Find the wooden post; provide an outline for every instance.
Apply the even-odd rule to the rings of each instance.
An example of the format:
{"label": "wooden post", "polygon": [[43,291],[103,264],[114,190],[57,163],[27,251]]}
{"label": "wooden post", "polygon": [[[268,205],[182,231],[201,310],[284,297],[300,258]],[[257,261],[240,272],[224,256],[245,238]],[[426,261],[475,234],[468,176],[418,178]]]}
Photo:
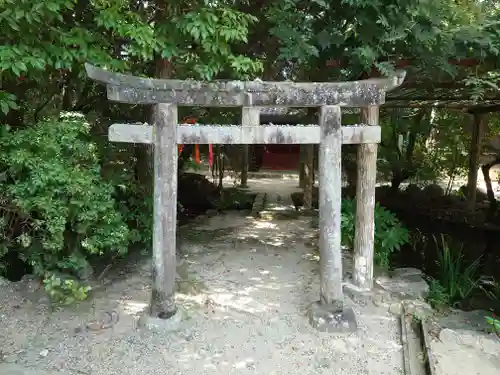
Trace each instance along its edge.
{"label": "wooden post", "polygon": [[[371,289],[373,285],[374,236],[374,221],[377,151],[377,143],[370,144],[362,144],[358,146],[357,161],[356,210],[355,232],[354,245],[354,260],[353,281],[356,286],[362,289]],[[369,125],[378,125],[379,119],[379,106],[371,106],[361,109],[362,123]]]}
{"label": "wooden post", "polygon": [[[259,107],[246,106],[242,108],[242,126],[253,126],[257,127],[260,126],[260,111]],[[243,155],[242,160],[241,183],[241,187],[247,187],[248,173],[248,157],[249,149],[248,144],[244,144],[242,149]]]}
{"label": "wooden post", "polygon": [[249,158],[249,145],[247,144],[241,146],[242,153],[242,157],[241,176],[240,187],[244,188],[248,187],[248,180]]}
{"label": "wooden post", "polygon": [[304,189],[305,183],[305,153],[305,149],[306,145],[300,145],[299,152],[299,188]]}
{"label": "wooden post", "polygon": [[303,191],[304,196],[303,200],[304,202],[303,207],[306,211],[312,209],[313,205],[313,195],[314,175],[313,171],[314,165],[314,144],[309,144],[303,146],[304,156],[304,162],[303,166],[304,170]]}
{"label": "wooden post", "polygon": [[175,298],[176,256],[176,231],[177,209],[177,161],[178,157],[177,144],[177,123],[178,117],[176,104],[157,104],[156,108],[154,128],[154,221],[153,244],[153,285],[151,305],[151,315],[163,319],[167,319],[174,315],[176,311]]}
{"label": "wooden post", "polygon": [[319,240],[320,256],[320,303],[335,306],[339,311],[343,309],[342,268],[341,235],[341,147],[342,143],[341,110],[339,106],[321,106],[320,122],[321,132],[319,158],[320,181],[319,186],[319,224],[320,236]]}
{"label": "wooden post", "polygon": [[479,164],[479,160],[481,148],[482,126],[484,114],[480,113],[473,113],[473,126],[471,140],[471,144],[469,152],[468,169],[467,196],[467,210],[471,212],[475,210],[477,185],[477,179]]}

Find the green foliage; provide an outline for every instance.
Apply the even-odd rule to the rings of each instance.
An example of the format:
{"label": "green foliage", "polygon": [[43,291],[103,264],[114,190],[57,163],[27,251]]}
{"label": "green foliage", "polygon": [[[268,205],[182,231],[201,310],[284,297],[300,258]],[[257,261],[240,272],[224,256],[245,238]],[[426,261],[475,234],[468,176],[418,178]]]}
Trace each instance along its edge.
{"label": "green foliage", "polygon": [[190,48],[180,52],[180,56],[184,56],[185,64],[190,66],[199,78],[209,80],[229,66],[233,71],[238,73],[243,78],[247,78],[261,71],[263,67],[261,63],[243,55],[238,55],[232,52],[230,45],[236,43],[248,43],[248,27],[257,21],[256,17],[236,10],[228,6],[223,5],[219,7],[203,6],[175,17],[170,22],[170,27],[175,27],[183,38],[190,38],[199,48],[195,56]]}
{"label": "green foliage", "polygon": [[[131,243],[151,242],[152,204],[147,187],[135,180],[134,167],[148,165],[144,155],[134,154],[120,165],[113,159],[101,161],[97,155],[111,155],[116,146],[104,142],[100,151],[91,140],[98,132],[83,121],[73,118],[37,121],[42,118],[57,118],[61,111],[81,111],[104,125],[117,121],[149,121],[145,109],[108,103],[104,90],[87,79],[82,64],[88,62],[117,71],[126,71],[138,75],[185,79],[251,79],[263,72],[264,79],[329,80],[356,78],[375,69],[385,75],[391,74],[397,59],[413,60],[408,76],[452,80],[468,86],[473,99],[479,100],[497,91],[500,76],[495,69],[499,49],[498,7],[492,1],[474,2],[400,0],[347,0],[340,2],[287,0],[260,2],[155,0],[144,2],[97,0],[50,0],[39,2],[28,0],[3,0],[0,21],[2,32],[0,47],[0,123],[4,124],[0,140],[0,259],[9,251],[14,251],[33,264],[40,275],[47,270],[63,270],[77,273],[83,268],[90,254],[123,253]],[[468,136],[456,123],[466,121],[464,115],[437,108],[418,122],[419,110],[405,109],[382,116],[381,172],[390,178],[432,180],[443,174],[453,178],[463,173],[469,141]],[[389,254],[407,241],[407,232],[377,206],[375,235],[377,262],[386,266]],[[344,203],[345,243],[352,246],[354,220],[353,202],[349,208]],[[484,63],[481,69],[458,68],[448,61],[474,57]],[[213,112],[194,109],[216,123],[233,123],[219,115],[208,116]],[[342,60],[338,66],[324,67],[329,59]],[[101,164],[106,167],[112,164],[110,177],[99,169]],[[403,146],[399,147],[399,135],[403,135]]]}
{"label": "green foliage", "polygon": [[487,288],[483,286],[481,286],[487,297],[498,304],[500,309],[500,285],[497,281],[493,286],[492,288]]}
{"label": "green foliage", "polygon": [[[299,76],[325,77],[325,73],[332,77],[359,77],[362,72],[371,72],[374,67],[385,76],[394,72],[394,61],[401,59],[415,60],[410,69],[411,73],[424,72],[435,77],[456,77],[460,71],[448,60],[475,57],[482,60],[487,55],[498,55],[499,44],[498,39],[497,16],[495,11],[482,9],[478,3],[458,3],[447,0],[430,1],[408,0],[402,1],[387,0],[381,1],[349,0],[336,3],[317,1],[306,3],[299,0],[274,1],[266,10],[266,17],[271,23],[269,44],[279,47],[269,53],[279,61],[288,62],[292,61],[297,69],[294,73]],[[317,64],[324,64],[328,58],[349,62],[343,66],[334,66],[326,72],[317,68]],[[484,82],[476,80],[472,85],[485,87]],[[491,79],[486,79],[491,86]]]}
{"label": "green foliage", "polygon": [[[180,1],[174,1],[164,5],[162,1],[134,4],[124,1],[95,0],[91,1],[51,0],[37,3],[30,0],[4,0],[0,20],[3,42],[0,46],[0,67],[2,82],[0,93],[0,109],[5,114],[20,107],[28,113],[34,110],[23,106],[25,99],[39,89],[46,91],[38,109],[50,107],[49,103],[54,99],[56,110],[62,108],[68,110],[83,106],[89,95],[95,95],[84,78],[83,63],[89,62],[115,70],[133,70],[139,62],[138,74],[144,74],[148,64],[160,61],[175,62],[177,77],[211,79],[225,70],[238,78],[252,76],[262,70],[262,64],[250,57],[233,52],[232,46],[248,42],[248,27],[257,21],[256,17],[237,10],[229,4],[208,4],[204,1],[195,1],[187,7]],[[37,102],[41,99],[33,96]],[[69,91],[79,95],[71,95]]]}
{"label": "green foliage", "polygon": [[[374,258],[376,263],[383,267],[388,267],[390,254],[400,250],[401,246],[409,241],[408,231],[401,224],[394,214],[382,207],[377,203],[375,207],[375,220],[374,248],[375,254]],[[354,245],[355,225],[355,200],[345,199],[342,202],[341,230],[342,232],[342,244],[352,249]]]}
{"label": "green foliage", "polygon": [[449,294],[445,286],[444,286],[436,279],[429,279],[429,295],[427,296],[427,300],[431,305],[433,307],[437,309],[442,309],[448,307],[451,303]]}
{"label": "green foliage", "polygon": [[480,263],[480,258],[467,265],[464,260],[463,246],[452,247],[449,240],[443,235],[441,235],[439,243],[435,236],[434,239],[438,252],[438,258],[437,262],[438,270],[438,277],[431,281],[430,288],[429,302],[436,307],[450,306],[471,296],[478,286],[478,280],[477,273]]}
{"label": "green foliage", "polygon": [[393,181],[397,184],[409,179],[426,180],[435,180],[439,172],[426,164],[429,159],[426,144],[429,137],[431,127],[428,118],[428,113],[425,109],[397,108],[395,109],[387,109],[381,118],[382,134],[382,145],[380,153],[379,174],[383,177]]}
{"label": "green foliage", "polygon": [[19,252],[21,258],[32,264],[36,273],[42,275],[48,270],[63,270],[78,274],[87,254],[101,255],[110,251],[120,253],[126,252],[131,235],[123,217],[117,209],[114,197],[114,187],[101,178],[99,162],[95,144],[89,140],[89,125],[81,115],[65,113],[58,119],[49,119],[24,129],[16,131],[6,131],[0,139],[0,171],[5,174],[5,181],[0,187],[0,193],[5,203],[2,207],[2,220],[9,223],[8,230],[3,239],[3,245]]}
{"label": "green foliage", "polygon": [[191,157],[183,164],[183,168],[185,171],[190,170],[191,170],[196,172],[201,170],[201,166]]}
{"label": "green foliage", "polygon": [[84,285],[75,279],[64,276],[59,276],[53,273],[48,273],[43,281],[45,290],[53,302],[64,305],[68,305],[78,301],[84,300],[88,297],[88,293],[92,290],[90,286]]}
{"label": "green foliage", "polygon": [[[472,116],[462,112],[441,108],[430,109],[426,108],[415,109],[411,108],[394,108],[383,111],[381,116],[382,140],[379,156],[378,169],[379,177],[397,183],[408,181],[419,183],[437,182],[440,178],[446,178],[450,188],[452,182],[459,178],[464,178],[468,170],[468,158],[471,141]],[[489,130],[484,136],[485,143],[492,137],[497,135],[500,127],[500,116],[493,114],[488,118]],[[449,188],[445,193],[450,193]]]}
{"label": "green foliage", "polygon": [[[495,308],[500,309],[500,284],[497,282],[495,282],[492,288],[488,288],[481,286],[486,295],[494,304],[493,311]],[[500,319],[494,314],[491,316],[485,316],[487,322],[491,327],[493,332],[497,334],[500,338]]]}
{"label": "green foliage", "polygon": [[492,331],[498,335],[500,338],[500,319],[494,316],[487,316],[486,319],[487,323],[492,327]]}

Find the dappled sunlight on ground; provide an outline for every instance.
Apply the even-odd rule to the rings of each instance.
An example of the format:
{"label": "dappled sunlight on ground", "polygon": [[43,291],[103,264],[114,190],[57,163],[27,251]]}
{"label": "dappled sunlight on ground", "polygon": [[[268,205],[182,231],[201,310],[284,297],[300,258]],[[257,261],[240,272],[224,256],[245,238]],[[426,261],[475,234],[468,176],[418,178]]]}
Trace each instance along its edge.
{"label": "dappled sunlight on ground", "polygon": [[[118,372],[123,375],[162,374],[255,374],[294,375],[335,373],[339,375],[370,375],[378,374],[399,375],[400,360],[397,345],[390,350],[397,334],[393,327],[393,318],[364,320],[359,308],[350,302],[359,318],[359,333],[341,338],[316,332],[309,324],[306,312],[309,305],[319,297],[319,284],[317,254],[307,245],[318,233],[311,228],[310,217],[291,220],[260,220],[236,214],[228,214],[209,218],[190,227],[191,231],[217,232],[215,237],[193,236],[181,244],[178,266],[178,291],[176,298],[179,307],[187,316],[177,333],[159,334],[137,328],[137,317],[147,311],[151,289],[151,259],[142,260],[128,270],[125,277],[108,283],[102,288],[96,290],[84,313],[78,312],[78,324],[103,311],[117,310],[121,319],[112,329],[82,334],[72,334],[70,329],[76,326],[77,318],[71,318],[74,312],[57,312],[53,315],[36,316],[42,333],[31,335],[27,345],[30,355],[23,359],[25,364],[50,369],[57,368],[73,374],[107,375]],[[19,325],[11,328],[26,335],[26,329]],[[45,347],[50,353],[42,359],[39,354]],[[370,356],[380,362],[369,365]],[[20,341],[11,346],[19,349]],[[48,316],[51,320],[41,323]]]}
{"label": "dappled sunlight on ground", "polygon": [[137,316],[138,315],[146,311],[148,307],[148,303],[147,302],[131,301],[126,301],[122,304],[123,306],[123,312],[129,315]]}

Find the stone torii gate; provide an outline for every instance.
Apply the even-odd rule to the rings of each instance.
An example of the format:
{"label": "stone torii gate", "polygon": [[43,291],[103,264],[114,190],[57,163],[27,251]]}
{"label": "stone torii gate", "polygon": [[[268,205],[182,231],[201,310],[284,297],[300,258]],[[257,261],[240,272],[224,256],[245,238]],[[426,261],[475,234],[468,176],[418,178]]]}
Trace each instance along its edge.
{"label": "stone torii gate", "polygon": [[[359,289],[370,290],[373,284],[374,215],[377,147],[382,133],[378,123],[379,106],[385,102],[385,93],[403,83],[405,72],[399,72],[392,78],[333,83],[305,83],[249,81],[204,81],[150,79],[114,73],[86,64],[85,68],[90,78],[107,85],[107,97],[113,101],[135,104],[156,104],[153,126],[141,125],[114,124],[109,129],[109,141],[153,144],[155,161],[154,190],[153,282],[150,319],[169,319],[178,314],[175,299],[177,188],[177,144],[319,144],[319,157],[320,301],[312,306],[310,314],[311,322],[319,331],[355,330],[356,325],[353,312],[343,307],[341,235],[341,144],[359,144],[355,247],[353,282]],[[222,125],[178,126],[177,106],[230,107],[242,107],[242,125]],[[319,125],[296,126],[259,126],[259,107],[320,107]],[[341,107],[361,107],[364,125],[341,127]]]}

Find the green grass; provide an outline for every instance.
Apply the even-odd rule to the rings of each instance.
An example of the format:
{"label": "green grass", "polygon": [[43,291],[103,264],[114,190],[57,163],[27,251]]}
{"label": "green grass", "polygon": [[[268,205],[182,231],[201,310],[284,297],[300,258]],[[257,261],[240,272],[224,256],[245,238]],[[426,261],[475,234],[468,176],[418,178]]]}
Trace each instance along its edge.
{"label": "green grass", "polygon": [[437,263],[439,276],[431,280],[430,285],[430,291],[428,299],[432,306],[439,308],[452,305],[469,297],[477,288],[479,279],[477,275],[480,264],[480,257],[471,263],[467,264],[464,257],[463,246],[451,246],[449,240],[442,234],[439,241],[433,236],[438,252],[438,256]]}

